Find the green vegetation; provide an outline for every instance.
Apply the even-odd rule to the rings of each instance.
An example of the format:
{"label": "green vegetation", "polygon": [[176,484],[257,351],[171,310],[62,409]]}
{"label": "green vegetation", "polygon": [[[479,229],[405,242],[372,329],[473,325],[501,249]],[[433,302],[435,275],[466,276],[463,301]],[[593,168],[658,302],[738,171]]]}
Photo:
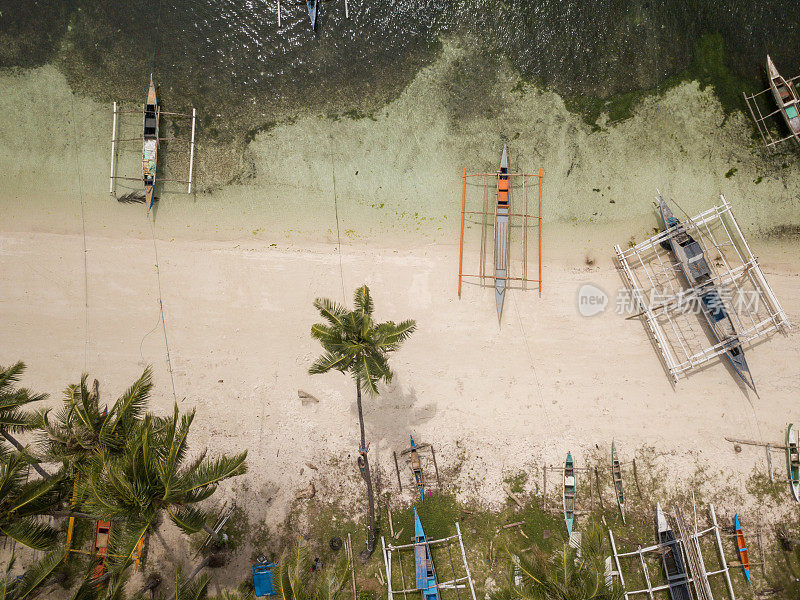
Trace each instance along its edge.
{"label": "green vegetation", "polygon": [[590,600],[617,600],[623,596],[622,588],[616,585],[610,588],[606,585],[604,560],[610,551],[607,537],[601,527],[594,526],[583,533],[580,553],[563,539],[558,541],[553,552],[548,554],[538,549],[528,553],[515,549],[508,549],[507,579],[504,586],[490,595],[491,600],[519,600],[529,598],[540,598],[544,600],[569,600],[573,599]]}
{"label": "green vegetation", "polygon": [[506,476],[503,481],[508,485],[512,492],[518,494],[523,493],[524,487],[528,480],[528,473],[524,471],[520,471],[515,474]]}
{"label": "green vegetation", "polygon": [[[3,437],[14,443],[14,451],[0,442],[0,533],[36,550],[51,551],[19,580],[3,579],[0,598],[24,598],[56,571],[62,572],[61,585],[71,587],[76,569],[84,574],[75,595],[81,598],[107,597],[121,598],[139,542],[155,530],[166,516],[188,535],[204,529],[215,538],[220,537],[207,526],[208,516],[198,505],[215,493],[218,483],[246,472],[245,453],[208,459],[204,452],[189,461],[188,452],[189,431],[195,411],[181,415],[176,404],[170,417],[159,417],[146,411],[152,384],[149,367],[114,404],[101,410],[98,380],[89,390],[86,375],[65,390],[62,407],[52,415],[50,409],[27,414],[21,407],[45,397],[15,386],[25,366],[21,362],[8,368],[0,368],[0,414]],[[95,573],[96,560],[66,552],[64,548],[85,540],[94,532],[88,524],[99,520],[112,522],[108,553],[101,575]],[[182,583],[179,576],[175,583],[179,598],[199,598],[205,593],[206,577],[191,583],[191,575]],[[40,437],[37,454],[19,444],[10,434],[35,430]],[[41,520],[42,516],[70,517],[68,540],[62,538],[62,531]],[[41,461],[62,466],[52,476],[39,466]],[[29,467],[38,467],[42,478],[30,478]]]}
{"label": "green vegetation", "polygon": [[376,529],[373,484],[370,472],[362,406],[362,389],[373,397],[378,395],[378,383],[391,381],[393,375],[388,362],[388,355],[398,350],[402,344],[416,329],[416,323],[410,319],[397,324],[393,322],[375,323],[372,318],[374,306],[368,287],[364,285],[356,290],[354,297],[355,310],[350,311],[328,299],[319,298],[313,304],[328,324],[314,324],[310,334],[321,343],[326,353],[314,362],[309,370],[309,374],[321,374],[333,370],[349,374],[355,379],[360,430],[359,466],[367,486],[368,508],[370,523],[367,552],[372,553],[375,546]]}

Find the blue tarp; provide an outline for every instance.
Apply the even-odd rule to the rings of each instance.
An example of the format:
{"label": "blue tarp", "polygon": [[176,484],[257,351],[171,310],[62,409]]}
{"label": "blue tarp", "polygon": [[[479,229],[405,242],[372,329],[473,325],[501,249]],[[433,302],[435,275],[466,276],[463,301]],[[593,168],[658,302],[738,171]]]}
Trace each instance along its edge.
{"label": "blue tarp", "polygon": [[253,566],[253,581],[255,593],[257,597],[276,595],[273,583],[273,574],[272,569],[276,566],[275,563],[261,563]]}

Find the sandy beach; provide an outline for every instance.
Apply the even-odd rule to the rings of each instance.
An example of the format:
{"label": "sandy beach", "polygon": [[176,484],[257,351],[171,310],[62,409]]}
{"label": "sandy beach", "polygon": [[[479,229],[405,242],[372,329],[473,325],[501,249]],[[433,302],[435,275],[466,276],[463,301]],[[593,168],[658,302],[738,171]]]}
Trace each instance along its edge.
{"label": "sandy beach", "polygon": [[[569,449],[580,463],[606,454],[613,438],[627,459],[651,447],[657,477],[678,490],[704,470],[706,498],[725,506],[752,506],[744,482],[765,463],[763,452],[749,448],[736,455],[724,436],[779,441],[788,422],[800,420],[796,405],[800,378],[798,330],[774,335],[746,351],[761,397],[743,388],[720,360],[672,386],[642,323],[608,311],[587,319],[577,309],[577,289],[589,282],[613,296],[624,284],[613,262],[613,244],[645,239],[657,224],[650,203],[657,187],[680,199],[690,213],[712,205],[721,191],[727,194],[791,323],[800,323],[800,273],[797,266],[798,182],[784,175],[797,157],[767,158],[751,142],[741,114],[722,117],[710,91],[689,82],[643,103],[634,118],[594,133],[552,93],[532,90],[519,97],[500,120],[474,119],[454,127],[431,94],[452,57],[449,50],[376,119],[330,120],[311,115],[256,136],[245,154],[247,176],[190,197],[165,192],[152,222],[141,205],[121,205],[107,195],[109,107],[71,94],[62,77],[51,67],[3,77],[7,86],[0,108],[66,114],[86,125],[87,136],[79,147],[54,119],[46,124],[0,124],[0,165],[16,175],[0,194],[4,218],[0,226],[0,365],[23,360],[29,365],[23,382],[58,403],[61,390],[87,372],[100,380],[103,398],[114,399],[150,364],[155,370],[154,412],[198,408],[191,444],[195,452],[249,452],[250,472],[224,488],[221,499],[235,498],[253,520],[276,525],[286,517],[297,491],[313,480],[335,488],[343,460],[353,461],[358,426],[352,380],[338,374],[311,377],[307,370],[321,349],[308,333],[318,317],[311,303],[319,296],[350,304],[353,289],[366,282],[374,293],[378,320],[417,319],[418,331],[393,358],[394,383],[364,405],[367,434],[376,463],[388,473],[392,453],[406,446],[409,434],[435,444],[442,469],[461,473],[460,493],[496,506],[505,498],[501,483],[508,474],[560,462]],[[493,290],[469,284],[457,298],[458,230],[461,167],[492,170],[504,138],[511,137],[512,161],[545,169],[543,290],[509,290],[501,325],[497,323]],[[205,141],[199,147],[200,174],[212,172],[217,148]],[[676,116],[656,132],[648,127],[665,110]],[[467,260],[476,263],[475,229],[468,239]],[[298,389],[320,400],[302,403]]]}
{"label": "sandy beach", "polygon": [[[420,329],[395,358],[395,382],[364,407],[367,431],[377,462],[389,470],[392,451],[405,447],[409,433],[435,444],[443,469],[463,461],[464,493],[494,504],[503,500],[502,481],[509,474],[559,462],[569,448],[580,462],[607,448],[613,438],[627,455],[651,446],[669,487],[686,485],[701,466],[709,476],[707,494],[724,505],[748,503],[743,484],[757,466],[763,469],[763,453],[750,449],[737,456],[723,435],[769,441],[780,438],[800,383],[797,365],[798,335],[776,335],[747,352],[762,397],[744,390],[720,361],[672,386],[639,320],[628,321],[611,311],[586,319],[577,310],[577,288],[588,282],[610,291],[621,286],[620,276],[607,257],[588,268],[550,259],[544,269],[544,292],[509,290],[502,326],[498,326],[492,289],[465,285],[461,301],[456,296],[456,247],[436,245],[390,250],[351,244],[342,248],[342,282],[336,245],[272,248],[251,242],[156,241],[165,319],[177,401],[181,409],[198,408],[192,448],[232,453],[248,449],[251,471],[228,492],[258,521],[280,522],[298,490],[314,478],[335,480],[342,472],[336,461],[352,457],[358,435],[352,380],[338,374],[312,377],[306,371],[320,349],[308,334],[317,317],[311,303],[319,295],[339,300],[364,282],[374,290],[379,319],[416,318]],[[2,299],[3,362],[24,358],[29,366],[25,381],[58,399],[60,389],[86,371],[100,379],[104,398],[116,398],[148,363],[154,366],[156,386],[151,408],[168,412],[173,402],[162,329],[152,240],[87,236],[88,344],[86,338],[82,244],[81,235],[3,233],[0,266],[5,274]],[[764,267],[791,320],[797,322],[800,277],[785,259],[765,259]],[[314,395],[320,403],[302,403],[298,389]],[[319,474],[303,467],[308,462],[320,466]]]}

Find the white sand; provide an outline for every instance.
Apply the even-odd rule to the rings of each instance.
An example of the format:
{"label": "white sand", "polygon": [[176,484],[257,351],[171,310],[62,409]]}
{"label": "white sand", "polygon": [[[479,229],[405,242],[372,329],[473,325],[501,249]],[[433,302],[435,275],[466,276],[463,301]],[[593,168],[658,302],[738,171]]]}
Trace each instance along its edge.
{"label": "white sand", "polygon": [[[440,468],[463,462],[461,490],[489,502],[501,501],[503,476],[546,463],[559,464],[570,449],[580,465],[598,445],[605,454],[614,438],[625,461],[642,447],[653,446],[667,483],[679,488],[700,467],[708,469],[707,496],[728,508],[751,503],[743,487],[755,467],[764,468],[764,452],[750,448],[736,456],[724,435],[779,442],[788,421],[800,421],[797,405],[800,339],[796,329],[746,351],[761,397],[743,390],[720,361],[672,387],[640,321],[626,321],[610,311],[589,319],[579,316],[575,298],[581,283],[590,282],[612,293],[622,285],[611,261],[611,243],[645,238],[656,223],[649,203],[656,187],[666,188],[690,213],[712,204],[721,190],[729,196],[748,235],[798,223],[798,184],[752,147],[741,114],[725,123],[711,94],[688,83],[642,105],[634,119],[594,134],[554,94],[535,92],[511,99],[503,124],[478,119],[452,128],[435,90],[454,51],[448,47],[441,61],[423,72],[398,100],[371,120],[329,122],[311,115],[258,137],[247,152],[254,178],[192,199],[165,193],[155,225],[165,317],[177,399],[182,409],[198,408],[191,445],[223,452],[249,451],[250,473],[224,490],[256,520],[275,524],[284,518],[295,492],[311,480],[337,480],[357,447],[357,424],[352,381],[339,374],[311,377],[306,371],[320,349],[308,334],[317,317],[311,303],[319,295],[349,302],[354,287],[370,284],[380,320],[415,318],[420,329],[393,359],[396,381],[377,398],[365,401],[365,418],[374,458],[388,471],[392,451],[406,447],[408,435],[436,444]],[[59,115],[72,114],[72,100],[61,75],[49,67],[3,78],[2,113],[18,116],[0,122],[0,167],[12,176],[0,195],[0,273],[0,364],[26,360],[25,385],[50,393],[54,405],[62,389],[86,371],[100,380],[103,398],[113,400],[150,363],[156,370],[152,410],[167,411],[173,401],[159,311],[154,245],[142,205],[121,206],[107,196],[108,107],[77,98],[75,110],[88,135],[76,147],[71,127],[58,124]],[[543,292],[509,290],[501,328],[496,321],[493,290],[466,285],[461,301],[456,297],[457,229],[461,166],[492,170],[501,132],[512,138],[512,162],[545,168],[545,260]],[[792,323],[800,321],[800,288],[796,244],[769,246],[755,238],[753,244]],[[339,258],[332,198],[331,154],[335,170],[343,248]],[[200,173],[216,151],[201,142]],[[321,403],[302,405],[296,390],[311,392]],[[82,230],[87,231],[85,273]],[[177,555],[187,542],[174,539]]]}

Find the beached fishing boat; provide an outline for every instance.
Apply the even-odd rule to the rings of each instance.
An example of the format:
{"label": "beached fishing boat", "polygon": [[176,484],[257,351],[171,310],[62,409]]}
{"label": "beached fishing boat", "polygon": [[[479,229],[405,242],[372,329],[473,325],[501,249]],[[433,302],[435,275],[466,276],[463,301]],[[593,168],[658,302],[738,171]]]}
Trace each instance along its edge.
{"label": "beached fishing boat", "polygon": [[664,230],[675,230],[665,243],[669,245],[688,284],[698,294],[701,310],[716,340],[724,345],[727,357],[734,370],[744,383],[754,391],[756,390],[742,347],[730,316],[727,312],[721,296],[713,280],[711,270],[700,245],[684,228],[661,196],[659,195],[659,208]]}
{"label": "beached fishing boat", "polygon": [[625,524],[625,503],[623,489],[623,485],[621,473],[621,467],[616,450],[615,444],[612,440],[611,460],[612,464],[612,474],[616,496],[623,524]]}
{"label": "beached fishing boat", "polygon": [[102,576],[105,570],[105,560],[107,556],[112,522],[108,521],[96,521],[96,527],[94,545],[95,556],[97,561],[93,573],[94,578],[98,578]]}
{"label": "beached fishing boat", "polygon": [[786,451],[788,474],[788,478],[790,483],[793,496],[796,501],[800,501],[800,455],[798,447],[798,430],[794,428],[793,424],[789,424],[786,437]]}
{"label": "beached fishing boat", "polygon": [[311,24],[312,30],[315,30],[317,13],[317,0],[307,0],[307,8]]}
{"label": "beached fishing boat", "polygon": [[148,213],[152,207],[156,180],[157,157],[160,113],[157,101],[155,85],[151,74],[146,104],[144,108],[143,121],[143,144],[142,167],[142,177],[145,189],[145,199]]}
{"label": "beached fishing boat", "polygon": [[498,181],[495,220],[495,252],[494,256],[495,270],[494,274],[498,320],[500,320],[504,301],[504,295],[508,279],[509,231],[509,211],[510,205],[509,174],[507,148],[504,143],[498,176]]}
{"label": "beached fishing boat", "polygon": [[417,589],[421,591],[422,596],[422,600],[439,600],[440,597],[436,575],[430,548],[424,531],[416,509],[414,509],[414,520],[415,524],[414,543],[414,551]]}
{"label": "beached fishing boat", "polygon": [[738,514],[736,514],[734,518],[734,526],[738,548],[744,572],[748,583],[751,584],[750,564],[748,551],[746,545],[744,536],[740,522],[738,518]]}
{"label": "beached fishing boat", "polygon": [[420,457],[413,436],[410,436],[410,459],[412,472],[414,476],[416,486],[419,494],[420,500],[424,500],[424,487],[425,487]]}
{"label": "beached fishing boat", "polygon": [[787,125],[795,140],[800,144],[800,97],[793,83],[784,79],[778,72],[773,63],[769,55],[767,55],[767,71],[771,90],[780,111]]}
{"label": "beached fishing boat", "polygon": [[692,600],[685,564],[680,546],[674,535],[673,531],[668,524],[666,517],[658,502],[656,514],[658,542],[662,545],[662,564],[672,600]]}
{"label": "beached fishing boat", "polygon": [[563,476],[563,502],[564,516],[569,538],[571,539],[575,513],[576,481],[574,462],[570,452],[568,452],[565,462]]}

